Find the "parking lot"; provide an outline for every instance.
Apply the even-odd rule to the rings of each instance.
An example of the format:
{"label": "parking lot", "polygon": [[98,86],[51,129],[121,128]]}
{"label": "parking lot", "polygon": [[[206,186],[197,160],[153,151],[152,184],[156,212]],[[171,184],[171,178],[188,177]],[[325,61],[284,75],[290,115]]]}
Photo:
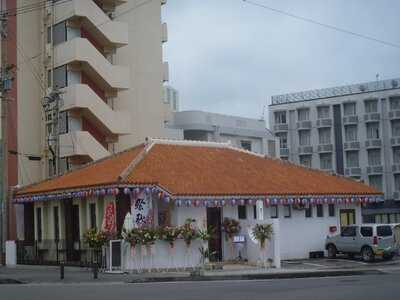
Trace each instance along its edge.
{"label": "parking lot", "polygon": [[286,261],[282,261],[282,268],[291,269],[336,269],[369,268],[381,268],[392,267],[396,266],[400,267],[400,257],[398,256],[389,261],[385,261],[381,259],[376,259],[373,263],[368,263],[364,262],[358,257],[351,259],[344,255],[343,256],[339,256],[335,259],[322,258],[316,259],[292,260]]}

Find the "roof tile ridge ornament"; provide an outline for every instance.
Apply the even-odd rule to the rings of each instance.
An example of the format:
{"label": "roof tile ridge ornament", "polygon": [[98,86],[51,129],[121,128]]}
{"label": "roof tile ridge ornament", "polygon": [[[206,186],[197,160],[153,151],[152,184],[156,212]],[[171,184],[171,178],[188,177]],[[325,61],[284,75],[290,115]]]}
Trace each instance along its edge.
{"label": "roof tile ridge ornament", "polygon": [[229,148],[231,145],[230,141],[226,142],[202,141],[192,140],[190,140],[170,139],[158,138],[149,138],[149,140],[156,144],[166,145],[185,146],[205,147],[216,148]]}
{"label": "roof tile ridge ornament", "polygon": [[117,179],[119,182],[123,182],[130,174],[137,165],[145,158],[146,154],[150,151],[154,144],[155,144],[151,138],[146,137],[143,150],[135,157],[121,173],[118,177]]}

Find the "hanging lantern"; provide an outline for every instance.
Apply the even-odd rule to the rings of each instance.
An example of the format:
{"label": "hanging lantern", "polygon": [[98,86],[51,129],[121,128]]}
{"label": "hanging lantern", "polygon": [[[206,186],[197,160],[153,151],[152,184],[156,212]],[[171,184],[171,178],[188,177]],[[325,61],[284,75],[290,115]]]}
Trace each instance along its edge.
{"label": "hanging lantern", "polygon": [[145,189],[145,193],[146,195],[150,194],[150,188],[146,187]]}
{"label": "hanging lantern", "polygon": [[195,200],[194,202],[194,206],[197,207],[199,207],[201,203],[200,200]]}
{"label": "hanging lantern", "polygon": [[253,200],[252,199],[248,199],[248,205],[253,205]]}
{"label": "hanging lantern", "polygon": [[220,202],[221,206],[225,206],[226,202],[223,198]]}
{"label": "hanging lantern", "polygon": [[246,200],[242,199],[240,200],[239,201],[239,202],[241,206],[245,205],[245,201]]}
{"label": "hanging lantern", "polygon": [[164,199],[164,200],[165,203],[169,203],[170,201],[170,197],[169,196],[165,196]]}
{"label": "hanging lantern", "polygon": [[236,199],[232,199],[230,202],[232,206],[235,206],[237,202]]}
{"label": "hanging lantern", "polygon": [[270,199],[266,198],[265,200],[264,198],[264,204],[267,208],[270,204]]}

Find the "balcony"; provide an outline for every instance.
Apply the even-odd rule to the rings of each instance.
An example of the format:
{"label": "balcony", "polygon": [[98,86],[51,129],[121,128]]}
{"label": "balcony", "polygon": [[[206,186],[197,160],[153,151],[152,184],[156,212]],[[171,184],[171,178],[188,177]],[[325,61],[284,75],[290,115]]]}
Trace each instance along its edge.
{"label": "balcony", "polygon": [[377,165],[379,166],[368,166],[366,169],[366,171],[368,175],[379,174],[383,174],[383,166],[381,165]]}
{"label": "balcony", "polygon": [[288,124],[275,124],[274,127],[274,131],[275,133],[280,132],[284,132],[288,131]]}
{"label": "balcony", "polygon": [[382,140],[380,139],[369,139],[365,141],[365,148],[369,149],[374,148],[378,148],[382,147]]}
{"label": "balcony", "polygon": [[65,20],[70,20],[72,21],[77,20],[80,25],[91,33],[92,36],[102,45],[106,47],[120,47],[128,44],[128,24],[112,20],[106,15],[102,9],[97,6],[93,0],[72,0],[55,6],[55,24]]}
{"label": "balcony", "polygon": [[394,137],[390,139],[391,141],[391,145],[394,146],[400,146],[400,137]]}
{"label": "balcony", "polygon": [[318,119],[316,122],[316,126],[317,128],[328,127],[332,127],[333,121],[331,118],[326,118],[328,119]]}
{"label": "balcony", "polygon": [[366,123],[371,122],[376,122],[380,120],[381,118],[381,114],[379,113],[366,113],[368,114],[364,114],[364,120]]}
{"label": "balcony", "polygon": [[130,85],[130,79],[129,68],[122,66],[112,65],[89,41],[83,38],[76,38],[61,44],[55,47],[54,51],[55,63],[55,67],[70,64],[77,65],[103,89],[108,90],[128,89]]}
{"label": "balcony", "polygon": [[280,151],[280,157],[288,157],[289,155],[289,149],[287,148],[281,148]]}
{"label": "balcony", "polygon": [[399,191],[395,191],[393,194],[393,199],[397,201],[399,201],[400,199],[400,192]]}
{"label": "balcony", "polygon": [[106,5],[117,6],[125,3],[129,1],[127,0],[97,0],[97,2],[102,3],[104,5]]}
{"label": "balcony", "polygon": [[299,121],[301,122],[297,122],[297,129],[311,129],[312,127],[312,122],[310,121]]}
{"label": "balcony", "polygon": [[111,154],[88,132],[84,131],[76,131],[61,135],[60,136],[60,158],[77,156],[87,158],[94,161],[105,157]]}
{"label": "balcony", "polygon": [[392,120],[396,119],[400,119],[400,110],[392,110],[394,111],[390,111],[388,114],[389,119]]}
{"label": "balcony", "polygon": [[400,173],[400,164],[398,164],[394,163],[392,166],[392,172],[395,173]]}
{"label": "balcony", "polygon": [[353,115],[351,116],[347,116],[343,117],[343,123],[344,125],[351,124],[357,124],[358,122],[358,117],[357,115]]}
{"label": "balcony", "polygon": [[361,174],[361,168],[357,167],[352,167],[350,168],[345,168],[345,176],[360,176]]}
{"label": "balcony", "polygon": [[311,146],[301,146],[299,147],[298,148],[298,153],[299,155],[306,154],[312,154],[313,152],[313,147]]}
{"label": "balcony", "polygon": [[126,134],[130,132],[129,115],[124,112],[112,110],[88,85],[82,84],[76,84],[62,90],[63,104],[60,108],[61,111],[79,111],[83,116],[92,121],[92,123],[102,131],[107,133],[108,135],[113,134],[115,135]]}
{"label": "balcony", "polygon": [[320,144],[322,145],[318,145],[318,152],[321,153],[326,153],[333,152],[333,144]]}
{"label": "balcony", "polygon": [[344,145],[344,149],[345,151],[358,150],[360,149],[360,142],[354,141],[352,142],[345,142]]}

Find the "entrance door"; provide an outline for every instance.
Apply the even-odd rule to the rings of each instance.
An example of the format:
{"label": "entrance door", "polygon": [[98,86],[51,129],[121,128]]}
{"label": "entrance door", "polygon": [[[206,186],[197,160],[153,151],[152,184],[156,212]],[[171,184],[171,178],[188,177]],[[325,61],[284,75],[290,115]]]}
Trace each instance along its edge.
{"label": "entrance door", "polygon": [[65,201],[65,224],[66,250],[65,248],[66,254],[66,258],[68,262],[79,262],[80,258],[80,237],[79,214],[79,205],[73,205],[72,199]]}
{"label": "entrance door", "polygon": [[130,195],[127,195],[119,193],[117,196],[116,201],[116,221],[117,229],[118,233],[121,233],[125,217],[127,213],[131,211]]}
{"label": "entrance door", "polygon": [[356,219],[355,210],[353,209],[341,209],[340,212],[340,225],[343,226],[348,226],[356,224]]}
{"label": "entrance door", "polygon": [[34,204],[32,203],[28,203],[24,204],[24,236],[25,246],[29,246],[33,245],[34,241],[34,227],[35,229],[34,222]]}
{"label": "entrance door", "polygon": [[210,258],[213,259],[217,261],[221,261],[222,260],[222,256],[221,225],[221,208],[207,208],[207,227],[211,227],[214,231],[214,234],[212,239],[210,239],[209,244],[209,249],[210,253],[215,253],[214,257]]}

